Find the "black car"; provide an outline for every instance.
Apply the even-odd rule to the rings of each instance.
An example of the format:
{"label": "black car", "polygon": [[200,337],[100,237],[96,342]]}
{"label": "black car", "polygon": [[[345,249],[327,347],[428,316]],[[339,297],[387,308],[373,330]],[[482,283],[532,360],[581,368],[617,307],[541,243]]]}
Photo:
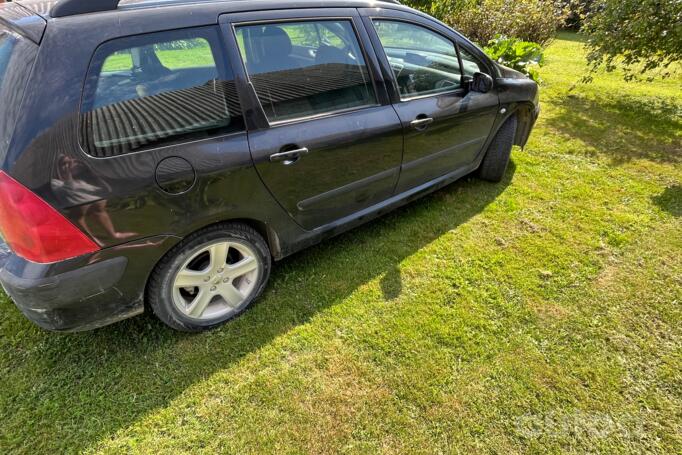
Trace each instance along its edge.
{"label": "black car", "polygon": [[499,181],[505,172],[513,144],[524,146],[539,112],[537,84],[518,73],[495,63],[467,39],[435,19],[394,2],[361,0],[296,1],[182,0],[24,0],[0,6],[0,229],[10,252],[0,252],[0,281],[26,317],[47,329],[65,331],[92,329],[141,313],[147,308],[175,330],[198,331],[215,327],[243,312],[265,288],[274,261],[361,224],[476,171],[484,180]]}

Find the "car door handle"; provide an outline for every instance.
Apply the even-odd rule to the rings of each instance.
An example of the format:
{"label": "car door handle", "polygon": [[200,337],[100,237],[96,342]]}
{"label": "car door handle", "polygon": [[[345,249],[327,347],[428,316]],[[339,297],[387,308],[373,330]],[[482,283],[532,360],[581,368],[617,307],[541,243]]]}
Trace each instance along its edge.
{"label": "car door handle", "polygon": [[310,153],[308,149],[304,147],[292,150],[289,150],[273,154],[269,158],[271,162],[284,162],[284,164],[291,164],[299,159],[303,155]]}
{"label": "car door handle", "polygon": [[434,118],[428,118],[424,117],[426,118],[418,118],[414,120],[410,123],[411,127],[416,128],[414,129],[421,130],[426,128],[426,127],[434,122]]}

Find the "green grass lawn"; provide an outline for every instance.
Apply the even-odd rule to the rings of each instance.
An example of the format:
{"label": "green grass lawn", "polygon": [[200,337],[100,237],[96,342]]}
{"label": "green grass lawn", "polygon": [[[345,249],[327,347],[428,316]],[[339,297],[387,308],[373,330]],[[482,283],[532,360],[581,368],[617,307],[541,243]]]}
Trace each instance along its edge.
{"label": "green grass lawn", "polygon": [[[211,50],[207,42],[203,46],[200,40],[194,40],[195,47],[188,49],[166,50],[155,50],[156,55],[164,66],[170,69],[174,70],[182,68],[194,68],[200,66],[208,66],[215,67],[215,62]],[[132,56],[130,52],[123,51],[109,55],[103,63],[102,72],[130,71],[133,67]]]}
{"label": "green grass lawn", "polygon": [[574,34],[562,34],[547,51],[547,64],[542,70],[543,114],[525,151],[516,150],[506,180],[498,186],[468,178],[377,221],[278,263],[265,296],[243,317],[209,334],[187,335],[172,332],[148,315],[85,334],[63,335],[44,332],[25,320],[6,297],[0,298],[0,452],[59,453],[64,451],[157,453],[392,453],[680,453],[682,446],[682,76],[652,83],[624,83],[617,74],[598,76],[592,85],[572,87],[585,71],[583,47]]}

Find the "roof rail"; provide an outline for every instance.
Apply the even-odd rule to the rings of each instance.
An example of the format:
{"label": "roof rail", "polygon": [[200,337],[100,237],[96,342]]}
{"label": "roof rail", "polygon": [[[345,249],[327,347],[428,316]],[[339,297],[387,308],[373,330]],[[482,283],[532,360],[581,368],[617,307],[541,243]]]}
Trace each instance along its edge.
{"label": "roof rail", "polygon": [[59,0],[50,12],[50,16],[55,18],[104,11],[116,10],[120,0]]}
{"label": "roof rail", "polygon": [[[52,8],[50,11],[50,16],[54,18],[98,12],[107,11],[112,11],[117,9],[118,5],[121,0],[59,0]],[[400,0],[381,0],[388,3],[401,4]]]}

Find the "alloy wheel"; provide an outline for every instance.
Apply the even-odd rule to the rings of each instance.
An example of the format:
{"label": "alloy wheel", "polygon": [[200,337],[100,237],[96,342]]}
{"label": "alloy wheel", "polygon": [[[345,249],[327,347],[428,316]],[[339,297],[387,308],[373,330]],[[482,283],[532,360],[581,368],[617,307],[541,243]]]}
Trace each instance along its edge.
{"label": "alloy wheel", "polygon": [[248,301],[256,286],[262,267],[252,246],[236,241],[220,241],[197,249],[183,265],[175,275],[172,292],[173,302],[177,309],[190,318],[200,320],[210,320],[223,317],[230,312],[236,313]]}

